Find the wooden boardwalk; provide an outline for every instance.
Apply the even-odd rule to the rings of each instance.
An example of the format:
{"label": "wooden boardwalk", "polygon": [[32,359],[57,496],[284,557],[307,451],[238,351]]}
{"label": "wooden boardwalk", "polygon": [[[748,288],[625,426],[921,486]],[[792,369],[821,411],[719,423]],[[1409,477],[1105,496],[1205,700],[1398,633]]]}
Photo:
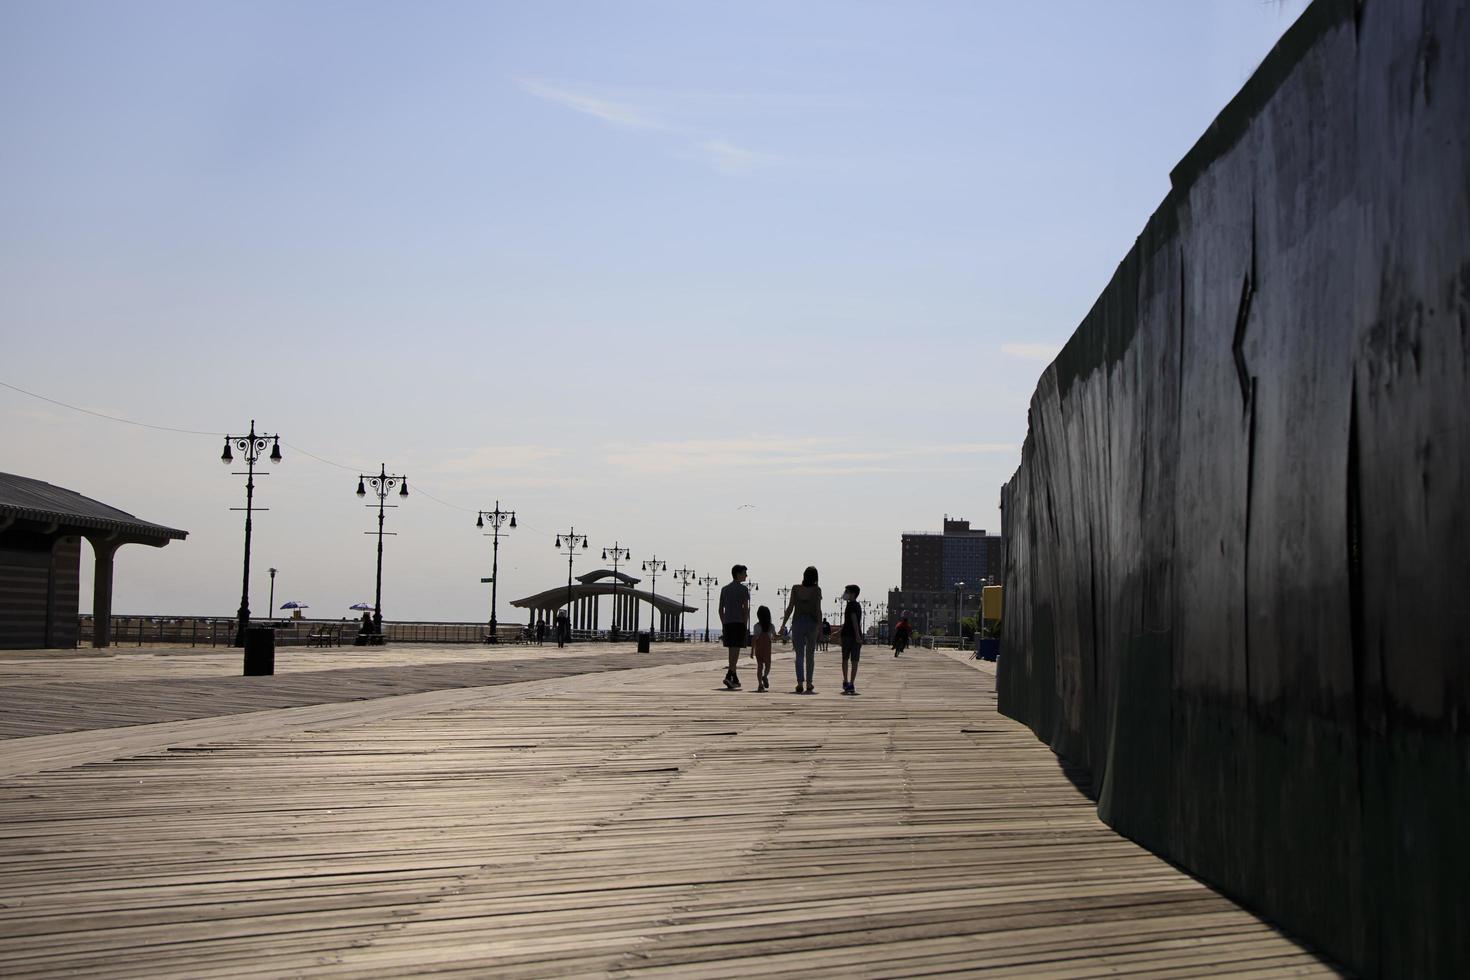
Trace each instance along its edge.
{"label": "wooden boardwalk", "polygon": [[528,646],[404,645],[380,647],[285,648],[277,651],[274,677],[242,677],[242,652],[235,648],[115,647],[105,651],[28,651],[0,653],[0,696],[7,709],[0,717],[0,739],[217,716],[286,707],[379,698],[428,691],[496,685],[702,659],[722,652],[711,644],[654,644],[649,654],[635,654],[632,642],[623,645],[591,644]]}
{"label": "wooden boardwalk", "polygon": [[[1332,969],[1258,919],[1105,827],[1044,745],[995,711],[992,677],[938,653],[913,650],[898,662],[875,649],[863,666],[862,697],[841,697],[832,654],[820,658],[819,696],[789,694],[790,660],[778,660],[774,693],[724,693],[710,663],[684,664],[119,729],[10,739],[0,745],[0,851],[0,975],[7,977],[550,976],[660,974],[697,977],[828,975],[846,977],[995,973],[1051,976],[1331,975]],[[44,762],[49,745],[68,746],[67,763]]]}

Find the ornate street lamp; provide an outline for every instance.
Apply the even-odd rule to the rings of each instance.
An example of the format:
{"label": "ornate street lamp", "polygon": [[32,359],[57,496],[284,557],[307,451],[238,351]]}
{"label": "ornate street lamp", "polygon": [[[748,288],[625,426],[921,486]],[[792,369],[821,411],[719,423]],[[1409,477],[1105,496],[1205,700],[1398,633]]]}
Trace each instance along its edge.
{"label": "ornate street lamp", "polygon": [[567,586],[568,592],[566,610],[569,633],[572,614],[573,592],[573,561],[578,547],[585,551],[588,547],[586,534],[576,534],[574,527],[566,533],[556,535],[555,546],[558,550],[565,548],[568,559],[568,579]]}
{"label": "ornate street lamp", "polygon": [[616,642],[618,635],[618,615],[617,592],[619,583],[618,576],[618,567],[620,562],[626,561],[630,554],[630,549],[620,546],[616,540],[614,546],[602,549],[602,559],[612,563],[613,577],[612,612],[610,622],[610,642]]}
{"label": "ornate street lamp", "polygon": [[274,588],[274,584],[277,572],[277,568],[271,566],[268,570],[270,578],[270,587],[268,607],[271,619],[275,618],[274,614],[275,610],[273,598]]}
{"label": "ornate street lamp", "polygon": [[[245,509],[245,527],[242,594],[239,610],[235,646],[243,647],[250,616],[248,593],[249,585],[255,465],[268,446],[270,450],[268,458],[273,464],[282,461],[278,434],[255,433],[255,420],[251,419],[250,432],[245,436],[229,435],[224,436],[224,448],[220,458],[226,466],[234,462],[233,451],[241,453],[247,465],[245,473],[234,471],[233,475],[247,475],[247,503]],[[237,511],[243,508],[230,508]]]}
{"label": "ornate street lamp", "polygon": [[[382,644],[381,593],[385,508],[397,505],[386,505],[386,499],[393,489],[398,489],[400,498],[408,496],[407,476],[386,474],[385,464],[380,464],[380,475],[360,475],[356,494],[361,498],[366,497],[370,489],[378,498],[376,584],[373,623],[373,638],[368,642]],[[370,535],[375,532],[363,532]],[[391,536],[397,532],[388,532]]]}
{"label": "ornate street lamp", "polygon": [[711,594],[712,590],[718,583],[718,578],[712,575],[699,578],[695,583],[705,588],[706,596],[706,627],[704,633],[704,642],[708,643],[710,635],[710,612]]}
{"label": "ornate street lamp", "polygon": [[498,499],[492,511],[479,511],[477,515],[476,527],[482,529],[486,526],[487,518],[492,529],[491,533],[483,536],[491,536],[493,540],[492,574],[491,578],[492,590],[492,603],[489,624],[488,643],[498,643],[497,624],[498,556],[498,539],[503,525],[511,529],[517,528],[515,511],[508,512],[501,510]]}
{"label": "ornate street lamp", "polygon": [[651,593],[653,597],[652,608],[650,615],[650,628],[649,633],[651,643],[657,638],[658,631],[656,627],[657,621],[654,617],[658,612],[656,602],[656,583],[659,572],[667,569],[667,563],[659,560],[655,555],[649,560],[642,563],[642,570],[651,575]]}
{"label": "ornate street lamp", "polygon": [[[697,572],[686,567],[672,571],[671,575],[680,583],[681,595],[681,605],[687,606],[687,589],[689,585],[697,580]],[[683,625],[683,610],[679,613],[680,635],[680,643],[687,639]]]}

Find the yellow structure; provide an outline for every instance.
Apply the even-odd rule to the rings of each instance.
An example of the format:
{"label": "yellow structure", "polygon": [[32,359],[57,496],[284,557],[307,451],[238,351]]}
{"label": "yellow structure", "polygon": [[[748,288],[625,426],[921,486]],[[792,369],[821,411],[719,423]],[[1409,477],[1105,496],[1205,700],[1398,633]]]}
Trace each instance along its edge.
{"label": "yellow structure", "polygon": [[984,586],[982,594],[982,619],[987,620],[998,621],[1002,619],[1003,599],[1003,585]]}

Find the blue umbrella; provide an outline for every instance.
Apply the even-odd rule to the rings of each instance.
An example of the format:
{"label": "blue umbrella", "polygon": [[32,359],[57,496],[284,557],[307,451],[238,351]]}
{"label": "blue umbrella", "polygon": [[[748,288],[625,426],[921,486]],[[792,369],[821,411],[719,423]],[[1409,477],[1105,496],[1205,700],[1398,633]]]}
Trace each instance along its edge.
{"label": "blue umbrella", "polygon": [[292,600],[284,603],[278,608],[283,609],[302,609],[309,608],[308,604],[296,600]]}
{"label": "blue umbrella", "polygon": [[358,611],[368,611],[372,609],[372,605],[365,602],[360,602],[347,607],[351,610]]}

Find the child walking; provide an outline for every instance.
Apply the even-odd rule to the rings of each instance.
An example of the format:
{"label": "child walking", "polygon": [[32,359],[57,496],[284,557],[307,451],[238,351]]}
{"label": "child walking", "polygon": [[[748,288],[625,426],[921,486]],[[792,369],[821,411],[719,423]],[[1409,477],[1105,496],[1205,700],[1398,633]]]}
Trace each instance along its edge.
{"label": "child walking", "polygon": [[757,622],[752,633],[751,642],[752,655],[756,662],[757,667],[758,693],[769,690],[769,675],[772,658],[772,645],[775,634],[775,630],[770,609],[762,604],[757,610]]}

